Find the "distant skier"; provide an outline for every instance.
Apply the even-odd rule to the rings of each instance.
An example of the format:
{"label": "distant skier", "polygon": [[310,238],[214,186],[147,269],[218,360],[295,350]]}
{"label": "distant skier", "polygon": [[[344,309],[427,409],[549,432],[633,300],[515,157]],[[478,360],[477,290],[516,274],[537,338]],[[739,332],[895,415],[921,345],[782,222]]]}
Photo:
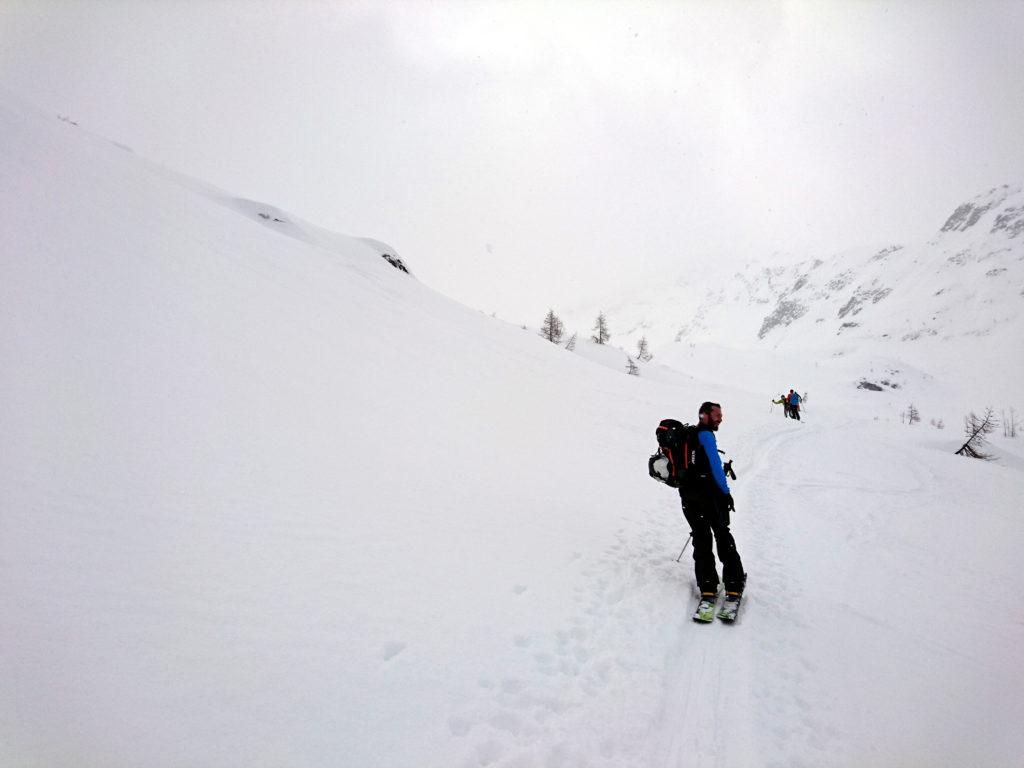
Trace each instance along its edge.
{"label": "distant skier", "polygon": [[783,406],[783,413],[784,417],[789,417],[789,407],[787,397],[786,395],[780,395],[779,399],[770,401],[774,404],[779,404]]}
{"label": "distant skier", "polygon": [[720,404],[705,401],[700,407],[697,427],[699,447],[695,455],[696,481],[679,490],[684,516],[691,529],[696,581],[702,597],[702,603],[714,601],[718,590],[718,576],[712,541],[717,543],[718,556],[723,565],[723,581],[728,599],[738,600],[743,590],[746,577],[734,539],[729,529],[730,511],[734,510],[733,500],[718,450],[715,435],[723,418]]}
{"label": "distant skier", "polygon": [[800,405],[801,399],[800,394],[791,389],[788,399],[790,413],[791,417],[797,420],[800,420]]}

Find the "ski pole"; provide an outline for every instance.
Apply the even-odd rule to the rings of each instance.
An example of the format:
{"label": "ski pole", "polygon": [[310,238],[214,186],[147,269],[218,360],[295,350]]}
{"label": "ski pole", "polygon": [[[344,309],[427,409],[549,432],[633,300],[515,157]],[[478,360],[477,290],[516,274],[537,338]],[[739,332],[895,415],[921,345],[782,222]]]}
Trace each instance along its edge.
{"label": "ski pole", "polygon": [[692,538],[692,533],[687,539],[682,550],[681,551],[679,556],[676,561],[677,563],[680,562],[682,556],[690,542]]}

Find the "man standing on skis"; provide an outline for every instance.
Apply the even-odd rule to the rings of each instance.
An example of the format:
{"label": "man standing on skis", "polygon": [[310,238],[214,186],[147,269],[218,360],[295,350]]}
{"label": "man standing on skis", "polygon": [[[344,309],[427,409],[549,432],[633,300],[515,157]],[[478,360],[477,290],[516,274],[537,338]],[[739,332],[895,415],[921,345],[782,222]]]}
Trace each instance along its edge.
{"label": "man standing on skis", "polygon": [[797,420],[800,420],[800,407],[801,399],[800,394],[791,389],[788,399],[789,405],[789,409],[791,417]]}
{"label": "man standing on skis", "polygon": [[733,500],[718,450],[715,435],[723,419],[721,405],[705,401],[699,408],[698,437],[698,448],[690,453],[695,461],[693,482],[688,482],[686,488],[680,488],[683,512],[691,531],[696,580],[703,601],[715,601],[718,590],[718,576],[712,542],[717,543],[718,557],[723,567],[723,581],[728,599],[739,599],[744,587],[746,576],[734,539],[729,529],[730,513],[734,508]]}

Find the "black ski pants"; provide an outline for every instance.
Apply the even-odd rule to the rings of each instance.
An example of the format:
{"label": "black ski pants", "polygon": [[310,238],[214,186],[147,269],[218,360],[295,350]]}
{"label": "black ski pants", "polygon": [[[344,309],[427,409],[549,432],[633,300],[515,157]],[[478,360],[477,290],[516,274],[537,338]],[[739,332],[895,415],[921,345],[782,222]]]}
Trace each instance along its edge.
{"label": "black ski pants", "polygon": [[723,567],[723,581],[726,591],[742,591],[745,579],[743,566],[733,537],[729,529],[729,513],[720,494],[711,492],[694,495],[681,495],[684,516],[691,529],[693,555],[697,585],[701,592],[717,592],[719,581],[712,543],[717,543],[718,557]]}

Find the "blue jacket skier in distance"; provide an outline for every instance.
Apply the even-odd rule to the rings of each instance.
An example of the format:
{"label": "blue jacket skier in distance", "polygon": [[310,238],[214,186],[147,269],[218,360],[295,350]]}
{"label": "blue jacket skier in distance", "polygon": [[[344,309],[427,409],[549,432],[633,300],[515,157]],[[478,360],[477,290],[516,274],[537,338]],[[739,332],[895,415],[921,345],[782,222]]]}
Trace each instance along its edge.
{"label": "blue jacket skier in distance", "polygon": [[698,438],[704,457],[698,457],[697,469],[701,475],[696,483],[680,489],[683,514],[691,530],[696,582],[702,595],[716,595],[719,583],[714,548],[717,544],[718,559],[722,562],[723,583],[728,594],[737,595],[742,594],[746,576],[734,539],[729,529],[730,512],[734,510],[733,500],[718,451],[715,433],[723,420],[721,405],[708,401],[699,407]]}
{"label": "blue jacket skier in distance", "polygon": [[795,390],[790,390],[790,393],[788,397],[788,401],[790,416],[796,420],[800,420],[800,412],[801,396]]}

